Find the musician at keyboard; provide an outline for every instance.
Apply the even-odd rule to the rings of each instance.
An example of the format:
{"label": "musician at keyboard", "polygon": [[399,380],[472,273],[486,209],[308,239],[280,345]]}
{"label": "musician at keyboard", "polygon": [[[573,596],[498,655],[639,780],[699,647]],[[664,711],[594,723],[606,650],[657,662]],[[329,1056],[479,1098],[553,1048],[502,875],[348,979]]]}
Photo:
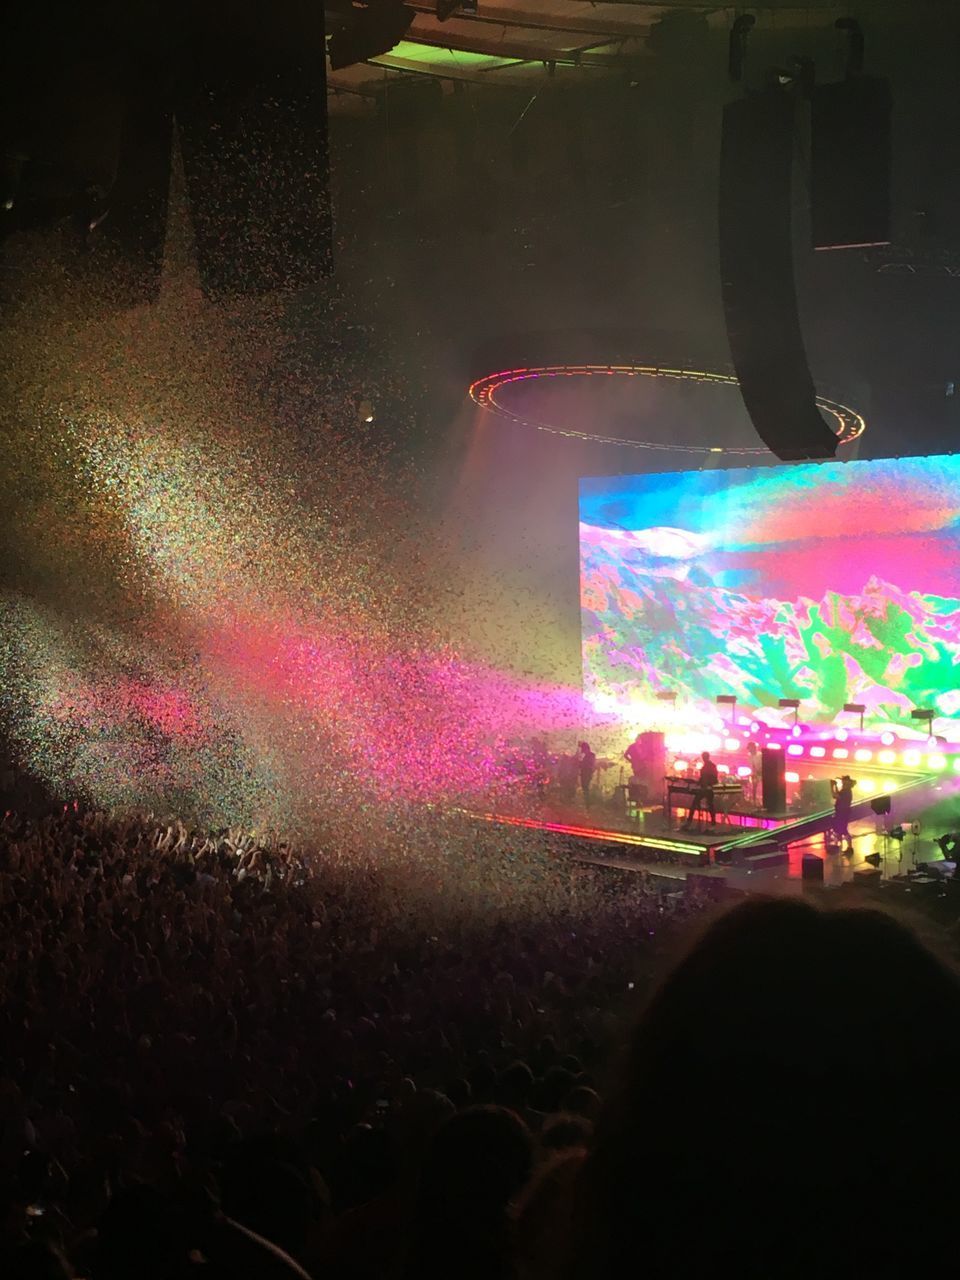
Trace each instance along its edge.
{"label": "musician at keyboard", "polygon": [[714,788],[718,785],[719,775],[717,767],[712,760],[709,752],[704,751],[701,756],[702,766],[699,772],[697,790],[693,797],[683,829],[689,829],[691,825],[695,814],[702,813],[705,804],[709,812],[711,825],[715,825],[716,819]]}

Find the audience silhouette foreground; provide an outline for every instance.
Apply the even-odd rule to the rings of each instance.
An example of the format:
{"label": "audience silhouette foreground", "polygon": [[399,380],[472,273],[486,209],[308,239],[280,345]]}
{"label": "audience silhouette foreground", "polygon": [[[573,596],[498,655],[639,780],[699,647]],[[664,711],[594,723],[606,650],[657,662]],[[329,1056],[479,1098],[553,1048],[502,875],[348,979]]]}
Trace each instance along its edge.
{"label": "audience silhouette foreground", "polygon": [[577,1188],[567,1280],[730,1274],[749,1277],[939,1273],[956,1246],[952,1211],[959,1125],[951,1091],[960,1071],[960,985],[952,969],[897,920],[876,910],[823,910],[799,900],[749,901],[717,919],[662,983],[634,1032]]}

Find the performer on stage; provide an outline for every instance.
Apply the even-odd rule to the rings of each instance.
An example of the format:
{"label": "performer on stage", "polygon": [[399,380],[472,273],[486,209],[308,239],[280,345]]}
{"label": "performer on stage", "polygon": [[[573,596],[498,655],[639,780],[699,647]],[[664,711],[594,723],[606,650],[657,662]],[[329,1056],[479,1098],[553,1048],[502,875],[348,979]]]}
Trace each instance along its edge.
{"label": "performer on stage", "polygon": [[845,775],[839,780],[831,779],[831,793],[834,799],[834,813],[833,828],[834,834],[843,852],[852,852],[852,842],[849,832],[849,822],[852,805],[852,792],[855,784],[851,776]]}
{"label": "performer on stage", "polygon": [[647,762],[647,749],[642,740],[642,733],[638,733],[635,741],[630,744],[624,753],[624,758],[629,762],[634,778],[640,777]]}
{"label": "performer on stage", "polygon": [[565,752],[558,757],[557,766],[557,782],[561,798],[568,803],[573,803],[575,799],[579,768],[579,755],[569,754]]}
{"label": "performer on stage", "polygon": [[705,802],[709,812],[711,826],[715,825],[716,819],[714,788],[719,783],[719,775],[716,765],[712,760],[709,752],[705,751],[701,755],[702,763],[698,778],[698,789],[692,800],[683,829],[689,829],[692,823],[694,814],[702,811]]}
{"label": "performer on stage", "polygon": [[762,753],[760,747],[754,740],[747,743],[748,762],[750,769],[751,802],[755,808],[758,804],[758,797],[761,791],[762,775]]}
{"label": "performer on stage", "polygon": [[592,779],[596,768],[596,756],[587,742],[583,741],[579,743],[579,762],[580,782],[586,807],[590,808],[590,791]]}

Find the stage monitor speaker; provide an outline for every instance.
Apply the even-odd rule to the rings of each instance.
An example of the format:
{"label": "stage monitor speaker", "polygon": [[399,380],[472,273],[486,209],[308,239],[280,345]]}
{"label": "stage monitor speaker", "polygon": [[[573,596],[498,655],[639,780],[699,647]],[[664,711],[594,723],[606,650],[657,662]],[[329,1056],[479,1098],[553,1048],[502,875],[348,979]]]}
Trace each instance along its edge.
{"label": "stage monitor speaker", "polygon": [[870,886],[878,884],[882,881],[882,871],[878,868],[872,866],[857,868],[852,875],[852,879],[855,884],[862,886]]}
{"label": "stage monitor speaker", "polygon": [[796,102],[792,93],[775,87],[726,104],[724,108],[719,197],[719,238],[723,301],[730,349],[745,406],[762,441],[781,460],[824,459],[835,456],[838,440],[819,412],[802,338],[794,277],[791,213]]}
{"label": "stage monitor speaker", "polygon": [[813,246],[819,250],[862,247],[890,243],[891,119],[892,99],[888,81],[874,77],[855,75],[839,82],[817,86],[812,95],[811,193]]}
{"label": "stage monitor speaker", "polygon": [[801,877],[804,882],[815,882],[822,883],[824,879],[824,863],[822,858],[813,854],[803,854],[801,862]]}
{"label": "stage monitor speaker", "polygon": [[762,799],[763,809],[769,814],[783,814],[786,809],[785,770],[784,754],[782,750],[763,748],[762,753]]}
{"label": "stage monitor speaker", "polygon": [[891,810],[891,799],[889,795],[875,797],[870,800],[870,807],[874,814],[879,816],[890,814]]}

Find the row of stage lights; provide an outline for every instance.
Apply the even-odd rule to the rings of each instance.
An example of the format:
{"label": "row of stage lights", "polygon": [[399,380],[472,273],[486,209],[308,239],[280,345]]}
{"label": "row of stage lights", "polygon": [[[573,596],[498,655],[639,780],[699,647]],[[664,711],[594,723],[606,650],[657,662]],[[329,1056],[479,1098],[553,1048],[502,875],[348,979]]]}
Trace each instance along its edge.
{"label": "row of stage lights", "polygon": [[[811,764],[834,764],[846,768],[852,765],[895,767],[910,771],[941,773],[952,767],[953,772],[960,774],[960,753],[951,757],[939,751],[933,752],[910,748],[898,751],[890,748],[896,737],[888,731],[881,735],[881,749],[844,744],[850,740],[848,731],[841,729],[821,735],[824,741],[813,744],[790,741],[786,743],[766,740],[762,744],[766,749],[781,750],[799,765],[801,761]],[[737,737],[704,739],[704,746],[694,749],[689,737],[684,737],[681,750],[694,755],[704,749],[733,755],[745,749],[748,741]],[[894,790],[898,784],[893,780],[858,777],[857,784],[861,794],[866,795]],[[734,774],[741,778],[748,778],[752,772],[749,766],[718,763],[718,771],[722,774]],[[672,761],[672,772],[683,773],[698,767],[699,763],[679,755]],[[786,783],[799,783],[802,775],[795,769],[785,769]],[[667,737],[667,746],[676,749],[680,739]],[[793,729],[790,736],[800,736],[803,730]]]}
{"label": "row of stage lights", "polygon": [[[847,763],[868,764],[872,763],[892,767],[941,773],[950,766],[950,758],[941,752],[926,752],[913,748],[900,751],[893,750],[886,744],[879,750],[863,747],[812,745],[792,741],[785,746],[779,742],[766,741],[760,745],[772,750],[785,750],[787,756],[821,761],[832,760]],[[681,750],[694,754],[701,750],[722,750],[730,754],[746,749],[747,743],[739,738],[718,739],[705,737],[703,747],[695,747],[685,738]],[[845,731],[841,730],[830,737],[833,741],[842,743],[848,740]],[[960,774],[960,753],[952,758],[954,771]],[[668,735],[667,748],[677,749],[677,738],[672,741]],[[882,738],[894,741],[893,735],[884,734]]]}

